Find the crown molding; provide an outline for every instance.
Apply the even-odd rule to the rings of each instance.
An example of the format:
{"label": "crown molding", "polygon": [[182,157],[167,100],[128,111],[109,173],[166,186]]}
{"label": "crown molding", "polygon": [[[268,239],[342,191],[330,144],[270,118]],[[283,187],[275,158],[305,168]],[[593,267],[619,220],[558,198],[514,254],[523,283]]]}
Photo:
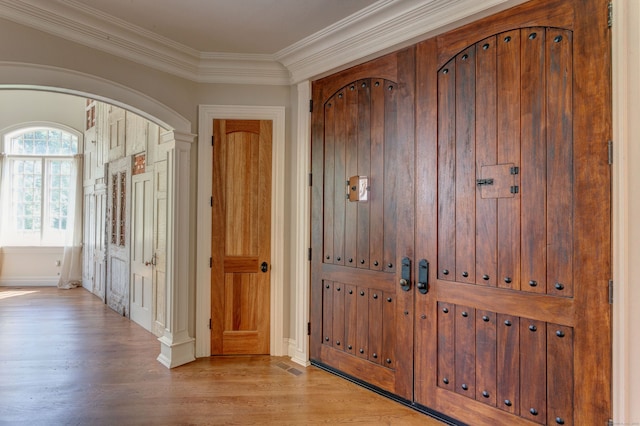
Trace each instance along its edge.
{"label": "crown molding", "polygon": [[49,0],[0,0],[0,16],[15,22],[65,39],[92,48],[183,78],[200,83],[227,83],[250,84],[288,85],[290,80],[289,72],[270,55],[247,55],[201,52],[141,28],[72,0],[63,0],[54,2]]}
{"label": "crown molding", "polygon": [[0,0],[0,16],[15,22],[176,76],[200,83],[291,85],[368,58],[434,35],[447,29],[526,1],[523,0],[382,0],[272,55],[201,52],[102,12],[74,0]]}
{"label": "crown molding", "polygon": [[388,0],[378,2],[356,14],[300,41],[279,52],[274,56],[290,71],[292,84],[308,79],[339,68],[434,36],[447,30],[524,2],[524,0]]}

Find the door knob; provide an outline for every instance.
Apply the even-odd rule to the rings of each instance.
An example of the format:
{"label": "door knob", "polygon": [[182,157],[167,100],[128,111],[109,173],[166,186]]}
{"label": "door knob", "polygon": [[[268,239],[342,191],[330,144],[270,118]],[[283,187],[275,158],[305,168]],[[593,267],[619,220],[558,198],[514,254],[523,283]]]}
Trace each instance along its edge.
{"label": "door knob", "polygon": [[261,266],[261,270],[264,274],[265,273],[268,271],[269,267],[268,263],[265,261],[266,262],[262,262]]}

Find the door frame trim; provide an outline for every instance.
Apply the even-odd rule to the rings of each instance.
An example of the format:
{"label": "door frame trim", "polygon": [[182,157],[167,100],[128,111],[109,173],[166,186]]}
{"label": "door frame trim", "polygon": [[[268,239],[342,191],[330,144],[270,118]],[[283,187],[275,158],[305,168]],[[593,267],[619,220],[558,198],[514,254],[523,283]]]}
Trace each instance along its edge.
{"label": "door frame trim", "polygon": [[195,326],[196,342],[196,357],[210,357],[211,342],[209,324],[211,305],[210,274],[209,259],[211,255],[211,216],[210,199],[212,191],[212,146],[209,142],[213,135],[213,119],[230,119],[269,120],[273,121],[272,158],[271,247],[272,263],[270,293],[270,355],[277,356],[286,355],[287,351],[284,342],[284,243],[285,181],[284,177],[285,159],[285,108],[281,106],[204,105],[199,105],[199,127],[197,191],[197,213],[196,230],[197,234],[196,277],[196,322]]}

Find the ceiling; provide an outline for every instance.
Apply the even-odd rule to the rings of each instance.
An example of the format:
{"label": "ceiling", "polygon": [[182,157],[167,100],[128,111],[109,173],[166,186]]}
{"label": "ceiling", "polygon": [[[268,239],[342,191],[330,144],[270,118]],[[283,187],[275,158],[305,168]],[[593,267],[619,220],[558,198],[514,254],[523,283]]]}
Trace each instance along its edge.
{"label": "ceiling", "polygon": [[200,83],[290,85],[397,48],[525,1],[521,0],[193,0],[0,0],[0,17],[165,72]]}
{"label": "ceiling", "polygon": [[376,2],[378,0],[179,0],[77,0],[69,5],[82,5],[94,13],[102,13],[152,32],[201,52],[219,52],[249,54],[274,54],[298,41],[311,35]]}

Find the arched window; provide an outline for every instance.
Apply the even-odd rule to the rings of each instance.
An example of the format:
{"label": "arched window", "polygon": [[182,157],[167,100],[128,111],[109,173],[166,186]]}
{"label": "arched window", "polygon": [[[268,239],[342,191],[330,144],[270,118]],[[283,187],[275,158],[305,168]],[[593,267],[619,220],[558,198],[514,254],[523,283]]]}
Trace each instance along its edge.
{"label": "arched window", "polygon": [[2,228],[1,227],[3,245],[64,246],[65,230],[72,228],[73,213],[69,207],[73,205],[76,188],[76,173],[80,173],[75,164],[74,158],[79,152],[79,135],[63,129],[50,127],[30,127],[16,130],[6,134],[4,138],[5,157],[3,167],[2,185],[0,189]]}

